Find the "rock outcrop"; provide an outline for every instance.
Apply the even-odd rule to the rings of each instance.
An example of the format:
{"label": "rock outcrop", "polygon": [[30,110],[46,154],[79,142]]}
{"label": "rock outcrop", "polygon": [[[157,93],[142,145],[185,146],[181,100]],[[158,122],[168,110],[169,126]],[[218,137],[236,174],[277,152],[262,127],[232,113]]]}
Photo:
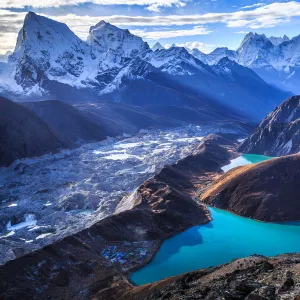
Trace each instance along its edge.
{"label": "rock outcrop", "polygon": [[298,183],[300,179],[300,172],[299,167],[300,159],[300,155],[293,155],[284,157],[273,159],[257,164],[240,167],[232,169],[216,181],[205,191],[201,197],[202,201],[212,206],[230,211],[241,216],[263,221],[272,222],[277,222],[296,221],[300,220],[300,203],[299,199],[300,187]]}
{"label": "rock outcrop", "polygon": [[247,139],[243,142],[239,148],[239,151],[246,153],[261,154],[273,156],[279,156],[297,153],[300,151],[300,96],[295,96],[288,99],[268,115],[261,123],[255,132]]}

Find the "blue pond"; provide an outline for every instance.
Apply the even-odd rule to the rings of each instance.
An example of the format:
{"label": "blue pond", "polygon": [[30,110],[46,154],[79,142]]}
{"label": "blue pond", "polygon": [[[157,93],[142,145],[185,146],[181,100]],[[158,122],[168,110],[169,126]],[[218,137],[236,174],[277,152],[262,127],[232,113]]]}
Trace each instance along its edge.
{"label": "blue pond", "polygon": [[[234,259],[256,254],[271,256],[285,253],[300,252],[300,223],[295,223],[275,224],[259,222],[249,219],[240,217],[220,209],[210,208],[213,220],[209,224],[194,227],[165,241],[154,259],[147,265],[133,274],[130,279],[134,284],[139,285],[156,281],[164,278],[181,274],[186,272],[217,265],[229,262]],[[266,157],[261,157],[260,161],[267,159]],[[257,159],[257,156],[252,156],[251,159]]]}

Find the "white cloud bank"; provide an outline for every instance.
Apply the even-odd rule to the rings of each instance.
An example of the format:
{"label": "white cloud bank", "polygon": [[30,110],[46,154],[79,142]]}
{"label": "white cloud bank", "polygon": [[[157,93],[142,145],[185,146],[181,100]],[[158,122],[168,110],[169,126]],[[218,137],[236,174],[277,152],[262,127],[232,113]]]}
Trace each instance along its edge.
{"label": "white cloud bank", "polygon": [[[294,17],[300,17],[300,2],[290,1],[289,2],[275,3],[251,9],[228,13],[212,13],[192,15],[145,16],[131,16],[119,15],[90,17],[92,16],[80,16],[72,14],[52,17],[58,21],[66,23],[72,30],[82,38],[86,37],[90,26],[94,25],[103,19],[106,21],[116,25],[125,27],[130,26],[153,26],[194,25],[193,29],[171,29],[168,31],[149,32],[144,28],[138,33],[146,39],[158,39],[164,37],[176,37],[182,34],[182,36],[206,34],[210,31],[203,26],[215,23],[222,23],[231,28],[250,29],[273,27],[281,23],[289,22]],[[15,43],[16,33],[21,26],[22,21],[24,17],[24,13],[11,12],[7,10],[0,9],[0,53],[12,48]],[[167,0],[163,1],[153,0],[94,0],[100,3],[130,3],[135,3],[137,2],[152,5],[158,4],[162,7],[163,6],[181,3],[185,3],[187,1]],[[82,0],[39,0],[44,5],[48,2],[53,2],[62,3],[62,1],[70,3],[84,1]],[[22,2],[18,0],[0,0],[0,8],[10,3],[18,2]],[[37,0],[34,0],[29,2],[34,5]],[[23,6],[28,0],[22,0]]]}
{"label": "white cloud bank", "polygon": [[207,30],[207,28],[196,26],[194,28],[185,30],[177,30],[157,31],[152,31],[138,30],[140,29],[135,30],[131,30],[131,34],[132,33],[148,40],[155,40],[167,38],[172,38],[186,36],[190,36],[205,35],[211,33],[212,31]]}
{"label": "white cloud bank", "polygon": [[[187,48],[192,50],[193,49],[197,49],[204,53],[210,53],[218,47],[222,47],[222,45],[212,45],[203,43],[203,42],[196,41],[194,42],[178,43],[174,44],[178,47],[182,47]],[[165,48],[169,49],[168,48],[172,47],[173,44],[167,44],[166,43]]]}
{"label": "white cloud bank", "polygon": [[54,19],[64,22],[72,26],[75,22],[77,26],[79,23],[86,24],[93,24],[101,19],[116,25],[129,26],[150,26],[193,25],[202,25],[216,23],[223,23],[230,27],[238,27],[259,28],[270,27],[289,20],[293,17],[297,17],[300,16],[300,2],[290,1],[291,2],[278,3],[274,3],[250,10],[227,13],[212,13],[192,15],[178,15],[156,16],[127,16],[123,15],[103,16],[96,17],[71,15],[59,16]]}
{"label": "white cloud bank", "polygon": [[85,3],[92,3],[100,5],[133,5],[146,6],[148,10],[153,11],[159,11],[163,7],[170,7],[174,5],[178,7],[182,7],[185,6],[187,0],[0,0],[0,8],[24,8],[29,7],[38,8],[57,7],[67,5],[77,5]]}

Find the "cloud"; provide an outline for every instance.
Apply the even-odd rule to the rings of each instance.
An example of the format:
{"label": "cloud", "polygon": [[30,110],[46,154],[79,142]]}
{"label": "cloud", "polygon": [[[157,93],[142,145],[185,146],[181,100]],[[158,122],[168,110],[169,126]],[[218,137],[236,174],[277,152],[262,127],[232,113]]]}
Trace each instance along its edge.
{"label": "cloud", "polygon": [[147,9],[151,11],[159,11],[163,7],[170,7],[174,5],[178,7],[184,7],[187,0],[1,0],[0,4],[0,8],[24,8],[28,7],[39,8],[56,7],[68,5],[68,6],[73,5],[77,5],[85,3],[90,3],[102,5],[132,5],[147,6]]}
{"label": "cloud", "polygon": [[266,6],[266,4],[264,3],[257,3],[252,5],[246,6],[241,7],[241,9],[247,9],[259,7]]}
{"label": "cloud", "polygon": [[138,30],[140,29],[135,30],[131,30],[131,34],[132,33],[136,35],[149,40],[155,40],[168,38],[172,38],[186,36],[190,36],[205,35],[211,33],[212,31],[207,30],[207,28],[196,26],[194,28],[190,29],[178,30],[156,31],[152,31]]}
{"label": "cloud", "polygon": [[[202,42],[196,41],[192,42],[180,43],[175,44],[176,46],[181,47],[187,48],[193,50],[191,49],[196,49],[200,50],[200,51],[205,53],[209,53],[216,49],[218,47],[223,47],[220,45],[214,45],[206,44]],[[165,48],[169,48],[173,45],[171,44],[167,44],[166,43]]]}
{"label": "cloud", "polygon": [[290,20],[290,18],[283,18],[273,19],[275,18],[269,16],[265,16],[265,17],[258,18],[254,20],[240,20],[228,21],[227,23],[227,27],[245,27],[253,29],[266,28],[271,28],[279,24],[289,22]]}
{"label": "cloud", "polygon": [[24,17],[25,17],[25,13],[16,13],[5,10],[0,10],[0,52],[4,53],[9,50],[11,50],[15,47],[17,37],[17,33],[22,25]]}
{"label": "cloud", "polygon": [[[149,16],[128,16],[122,15],[100,16],[81,16],[72,14],[50,17],[56,20],[67,24],[76,34],[85,39],[88,33],[90,26],[94,25],[103,19],[106,21],[121,27],[144,26],[152,26],[167,27],[177,25],[188,25],[201,26],[197,29],[189,30],[190,34],[200,34],[204,32],[203,29],[204,25],[215,23],[222,23],[231,28],[239,28],[244,29],[249,28],[253,29],[273,27],[282,23],[288,22],[294,17],[300,17],[300,3],[295,1],[291,1],[280,3],[274,3],[248,10],[242,10],[234,12],[220,13],[212,13],[188,15],[171,15]],[[17,32],[20,27],[25,14],[18,12],[11,12],[8,10],[0,9],[0,26],[7,26],[11,31],[15,30],[15,33],[11,32],[6,38],[0,38],[1,49],[14,46]],[[163,7],[163,5],[175,5],[181,2],[185,3],[187,1],[171,0],[160,1],[156,0],[93,0],[103,4],[116,2],[121,3],[137,3],[151,5],[158,3]],[[162,30],[160,36],[176,37],[179,33],[184,35],[188,32],[184,30]],[[57,5],[63,1],[70,3],[84,1],[82,0],[31,0],[31,4],[40,2],[44,5],[51,2],[56,1]],[[157,38],[159,34],[140,30],[140,34],[147,35],[151,39]],[[0,7],[16,2],[22,2],[15,0],[0,0]],[[30,0],[22,0],[23,4]]]}
{"label": "cloud", "polygon": [[238,34],[248,34],[250,32],[246,31],[239,31],[234,33]]}
{"label": "cloud", "polygon": [[75,22],[80,22],[92,24],[100,18],[116,25],[127,26],[161,26],[184,25],[202,25],[214,23],[223,23],[230,27],[238,27],[261,28],[274,26],[279,23],[286,22],[292,18],[300,16],[300,3],[295,1],[289,1],[291,2],[275,3],[256,8],[252,10],[223,13],[213,13],[189,15],[173,15],[151,16],[131,16],[117,15],[96,17],[71,15],[55,17],[55,18],[70,25]]}

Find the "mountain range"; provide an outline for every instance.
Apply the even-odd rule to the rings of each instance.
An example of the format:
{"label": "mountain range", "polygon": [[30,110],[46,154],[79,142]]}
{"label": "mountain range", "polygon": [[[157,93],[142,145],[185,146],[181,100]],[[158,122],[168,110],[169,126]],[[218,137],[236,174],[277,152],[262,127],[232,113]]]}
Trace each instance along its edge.
{"label": "mountain range", "polygon": [[[18,35],[16,46],[7,63],[0,63],[0,95],[15,101],[31,101],[55,99],[74,104],[78,103],[103,101],[138,107],[149,113],[188,122],[197,119],[198,121],[235,119],[260,120],[291,94],[283,91],[267,83],[252,70],[235,62],[234,55],[225,57],[211,66],[189,53],[185,48],[175,47],[164,49],[158,43],[154,52],[141,38],[103,21],[91,27],[86,42],[80,39],[66,25],[36,14],[30,11],[25,18],[23,26]],[[182,108],[186,111],[183,117]]]}
{"label": "mountain range", "polygon": [[299,83],[300,77],[300,35],[290,39],[286,35],[282,37],[273,37],[267,38],[266,35],[250,32],[245,37],[240,46],[237,50],[230,50],[227,48],[218,48],[209,54],[205,54],[197,49],[192,50],[192,54],[200,60],[207,64],[212,65],[216,64],[221,59],[225,57],[235,61],[239,64],[252,69],[267,82],[294,93],[300,93],[300,87]]}

